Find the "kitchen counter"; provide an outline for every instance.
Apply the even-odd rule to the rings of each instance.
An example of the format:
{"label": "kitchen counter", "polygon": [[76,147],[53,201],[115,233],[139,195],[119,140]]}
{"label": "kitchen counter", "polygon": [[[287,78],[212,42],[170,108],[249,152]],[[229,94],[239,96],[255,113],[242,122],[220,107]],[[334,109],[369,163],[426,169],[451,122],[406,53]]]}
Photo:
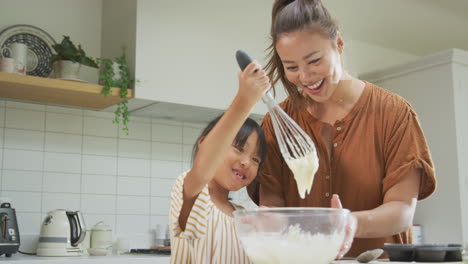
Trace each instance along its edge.
{"label": "kitchen counter", "polygon": [[141,255],[129,254],[106,256],[92,256],[70,257],[42,257],[25,255],[17,253],[8,258],[4,256],[0,256],[0,263],[23,264],[40,264],[44,263],[61,264],[107,264],[127,264],[131,263],[140,264],[168,264],[170,261],[170,256],[164,255]]}
{"label": "kitchen counter", "polygon": [[[170,256],[162,255],[140,255],[130,254],[106,256],[93,256],[71,257],[45,257],[31,256],[19,254],[15,254],[9,258],[0,255],[0,264],[6,263],[17,264],[38,264],[42,263],[63,264],[106,264],[126,264],[130,263],[141,264],[168,264],[170,261]],[[408,264],[412,263],[423,264],[468,264],[468,260],[466,258],[463,262],[439,262],[435,263],[417,262],[391,262],[387,260],[372,261],[370,264]],[[338,261],[334,261],[333,264],[355,264],[359,262],[353,260],[342,260]]]}
{"label": "kitchen counter", "polygon": [[[376,260],[368,263],[373,264],[408,264],[412,263],[419,264],[468,264],[468,260],[464,260],[463,262],[429,262],[431,263],[425,262],[400,262],[385,260]],[[338,261],[334,261],[333,264],[353,264],[360,263],[355,260],[342,260]]]}

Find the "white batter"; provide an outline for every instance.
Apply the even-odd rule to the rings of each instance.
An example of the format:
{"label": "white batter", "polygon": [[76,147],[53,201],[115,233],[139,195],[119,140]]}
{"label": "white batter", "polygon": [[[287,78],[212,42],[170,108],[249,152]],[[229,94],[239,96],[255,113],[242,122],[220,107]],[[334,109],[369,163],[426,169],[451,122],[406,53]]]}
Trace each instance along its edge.
{"label": "white batter", "polygon": [[309,194],[312,188],[314,177],[318,169],[319,165],[319,161],[316,152],[313,152],[303,157],[297,158],[286,158],[285,160],[288,166],[293,173],[294,177],[296,181],[299,194],[302,199],[305,199],[306,193]]}
{"label": "white batter", "polygon": [[240,238],[243,246],[249,257],[255,264],[288,264],[292,263],[297,264],[328,264],[332,262],[339,252],[340,247],[344,238],[344,232],[336,233],[329,235],[319,233],[312,235],[308,232],[304,232],[297,226],[290,226],[288,230],[283,234],[277,233],[251,233]]}

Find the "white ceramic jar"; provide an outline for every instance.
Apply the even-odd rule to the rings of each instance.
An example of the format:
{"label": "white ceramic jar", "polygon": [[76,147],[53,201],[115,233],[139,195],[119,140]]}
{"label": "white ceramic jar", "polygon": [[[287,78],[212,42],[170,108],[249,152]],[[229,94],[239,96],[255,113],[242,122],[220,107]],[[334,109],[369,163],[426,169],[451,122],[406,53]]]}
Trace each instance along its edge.
{"label": "white ceramic jar", "polygon": [[103,249],[108,250],[110,254],[112,251],[112,230],[111,226],[104,224],[105,223],[101,221],[94,225],[91,232],[91,239],[90,244],[91,248],[98,249]]}

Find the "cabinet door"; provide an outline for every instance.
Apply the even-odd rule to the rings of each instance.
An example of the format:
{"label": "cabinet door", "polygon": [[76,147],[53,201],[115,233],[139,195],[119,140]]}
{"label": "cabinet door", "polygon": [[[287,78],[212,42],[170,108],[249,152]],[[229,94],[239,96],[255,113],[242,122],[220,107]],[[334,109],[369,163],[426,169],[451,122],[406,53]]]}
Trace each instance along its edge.
{"label": "cabinet door", "polygon": [[[170,1],[138,0],[137,9],[136,58],[136,76],[139,81],[136,91],[136,98],[180,104],[223,109],[227,108],[238,89],[237,73],[239,69],[235,59],[235,51],[241,48],[265,65],[265,50],[268,46],[270,19],[270,13],[272,2],[263,0],[257,1],[246,0],[228,1],[211,0],[197,1],[188,0]],[[260,102],[254,112],[261,113],[267,110]]]}

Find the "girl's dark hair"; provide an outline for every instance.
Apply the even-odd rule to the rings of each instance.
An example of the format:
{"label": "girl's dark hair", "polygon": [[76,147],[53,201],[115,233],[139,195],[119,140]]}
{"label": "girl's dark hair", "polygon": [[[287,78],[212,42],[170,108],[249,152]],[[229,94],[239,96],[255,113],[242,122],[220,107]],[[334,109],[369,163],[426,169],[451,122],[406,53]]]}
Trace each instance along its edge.
{"label": "girl's dark hair", "polygon": [[303,106],[309,99],[305,98],[300,94],[295,85],[288,81],[280,58],[275,48],[278,38],[283,34],[301,30],[313,32],[315,31],[325,35],[332,40],[336,39],[339,28],[337,22],[333,19],[328,11],[323,5],[321,0],[275,0],[272,11],[272,21],[270,33],[272,42],[268,49],[268,61],[265,68],[273,86],[280,80],[286,89],[288,94],[298,107]]}
{"label": "girl's dark hair", "polygon": [[[258,140],[257,145],[258,153],[257,153],[261,160],[258,169],[260,170],[264,162],[266,155],[267,145],[265,137],[263,132],[261,128],[257,122],[248,117],[237,134],[233,142],[234,146],[244,146],[249,136],[255,131],[258,136]],[[199,149],[198,146],[200,139],[208,135],[209,133],[218,122],[223,115],[222,113],[221,115],[212,120],[205,128],[197,139],[194,145],[192,152],[192,166]],[[246,188],[250,189],[254,189],[258,191],[258,183],[256,177],[252,183]]]}

